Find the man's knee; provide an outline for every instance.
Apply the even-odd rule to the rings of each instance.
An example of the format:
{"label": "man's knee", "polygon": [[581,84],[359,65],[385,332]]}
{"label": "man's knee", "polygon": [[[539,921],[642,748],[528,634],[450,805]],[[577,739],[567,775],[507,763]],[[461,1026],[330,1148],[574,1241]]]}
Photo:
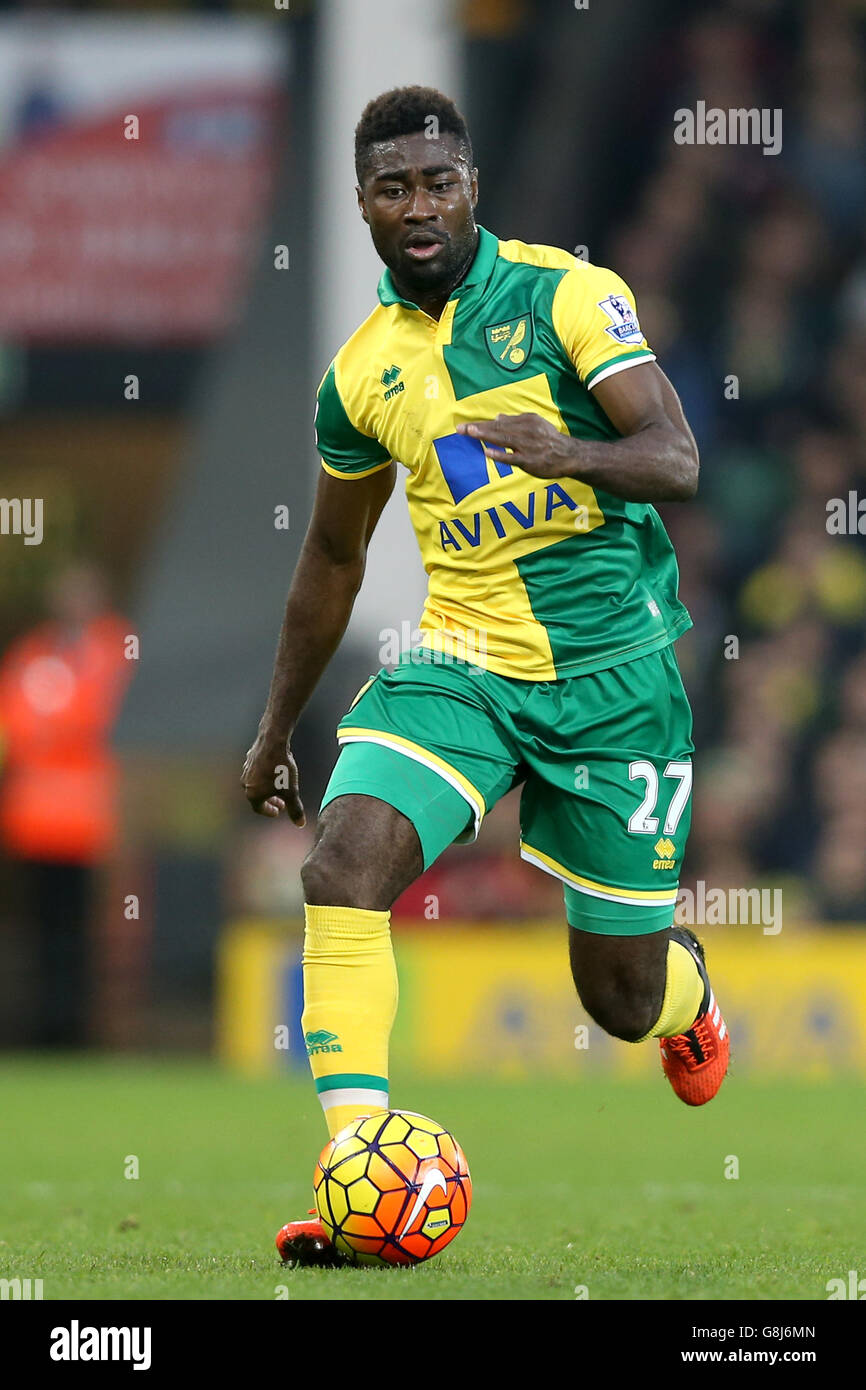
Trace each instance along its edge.
{"label": "man's knee", "polygon": [[609,1034],[627,1042],[636,1042],[649,1035],[660,1015],[665,987],[668,932],[632,937],[616,937],[590,934],[570,928],[570,955],[574,982],[583,1006],[596,1023]]}
{"label": "man's knee", "polygon": [[367,796],[349,795],[329,803],[319,820],[316,842],[302,866],[301,875],[306,901],[310,905],[347,907],[386,912],[396,899],[423,870],[423,858],[417,833],[409,820],[387,803]]}
{"label": "man's knee", "polygon": [[301,877],[306,904],[319,906],[370,907],[369,902],[359,900],[365,895],[365,886],[361,881],[349,846],[320,839],[307,856],[301,868]]}
{"label": "man's knee", "polygon": [[589,990],[585,987],[578,990],[583,1005],[590,1017],[608,1034],[626,1042],[636,1042],[646,1037],[650,1033],[658,1018],[660,1010],[654,992],[640,987],[633,990]]}

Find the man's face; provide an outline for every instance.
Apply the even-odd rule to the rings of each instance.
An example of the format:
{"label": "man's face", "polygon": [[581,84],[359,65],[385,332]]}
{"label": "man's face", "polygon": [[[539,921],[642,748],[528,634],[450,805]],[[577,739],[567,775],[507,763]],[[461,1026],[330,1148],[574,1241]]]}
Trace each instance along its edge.
{"label": "man's face", "polygon": [[374,144],[362,188],[357,188],[359,207],[369,226],[376,250],[405,297],[416,300],[441,293],[447,296],[464,276],[476,249],[477,235],[474,212],[477,201],[477,170],[470,169],[455,138],[447,133],[432,141],[421,132]]}

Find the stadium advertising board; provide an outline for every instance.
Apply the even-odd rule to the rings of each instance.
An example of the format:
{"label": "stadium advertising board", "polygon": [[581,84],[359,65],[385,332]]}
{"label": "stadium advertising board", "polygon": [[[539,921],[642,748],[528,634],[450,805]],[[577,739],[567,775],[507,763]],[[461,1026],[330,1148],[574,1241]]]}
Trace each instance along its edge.
{"label": "stadium advertising board", "polygon": [[0,24],[0,336],[19,343],[110,342],[136,341],[153,345],[206,342],[231,324],[261,232],[274,172],[275,133],[281,117],[284,53],[266,22],[231,21],[231,43],[223,27],[203,20],[64,18],[53,13],[44,20],[8,18]]}

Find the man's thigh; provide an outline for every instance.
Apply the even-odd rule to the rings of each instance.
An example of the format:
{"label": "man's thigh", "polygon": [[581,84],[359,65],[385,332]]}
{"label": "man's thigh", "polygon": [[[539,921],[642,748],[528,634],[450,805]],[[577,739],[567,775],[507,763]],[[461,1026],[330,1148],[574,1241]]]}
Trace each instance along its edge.
{"label": "man's thigh", "polygon": [[617,936],[636,936],[663,930],[671,925],[690,820],[692,766],[691,715],[671,647],[643,658],[542,690],[527,709],[527,719],[537,726],[534,739],[525,745],[530,769],[521,800],[521,852],[526,859],[563,880],[568,922],[579,931]]}
{"label": "man's thigh", "polygon": [[419,838],[425,870],[451,843],[473,841],[488,809],[516,783],[517,763],[514,741],[508,726],[508,713],[501,703],[511,692],[497,680],[462,663],[406,661],[392,673],[383,671],[362,689],[337,729],[342,750],[323,798],[322,813],[346,797],[371,796],[389,804],[413,825]]}
{"label": "man's thigh", "polygon": [[412,822],[391,805],[372,796],[349,794],[332,801],[319,816],[314,845],[302,869],[306,903],[311,905],[353,907],[386,912],[396,899],[423,871],[423,858],[419,838]]}

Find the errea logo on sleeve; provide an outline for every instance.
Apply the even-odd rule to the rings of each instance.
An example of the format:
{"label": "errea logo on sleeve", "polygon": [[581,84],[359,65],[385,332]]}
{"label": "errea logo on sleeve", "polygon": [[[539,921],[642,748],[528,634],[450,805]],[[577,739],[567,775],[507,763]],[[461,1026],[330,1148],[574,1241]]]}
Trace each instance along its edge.
{"label": "errea logo on sleeve", "polygon": [[605,331],[619,342],[640,344],[643,340],[643,334],[635,311],[623,295],[611,295],[597,304],[612,322]]}

